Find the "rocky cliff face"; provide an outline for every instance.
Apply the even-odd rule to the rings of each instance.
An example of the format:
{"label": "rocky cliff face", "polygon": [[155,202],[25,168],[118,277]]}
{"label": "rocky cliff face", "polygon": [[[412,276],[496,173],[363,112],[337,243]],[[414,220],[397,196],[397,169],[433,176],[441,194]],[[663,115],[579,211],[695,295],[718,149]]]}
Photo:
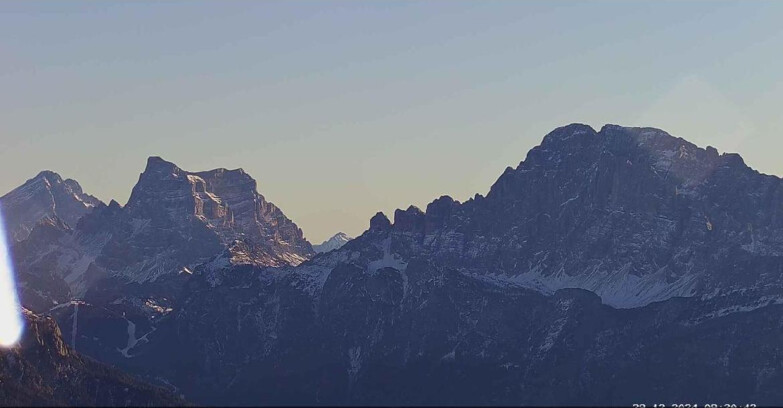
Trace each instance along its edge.
{"label": "rocky cliff face", "polygon": [[150,405],[159,406],[176,406],[184,404],[184,400],[161,388],[154,387],[143,383],[133,377],[74,353],[66,344],[61,335],[59,328],[53,319],[39,316],[25,310],[25,322],[26,330],[19,344],[9,349],[0,349],[0,400],[4,406],[142,406]]}
{"label": "rocky cliff face", "polygon": [[115,204],[100,209],[80,223],[76,230],[94,237],[109,236],[97,260],[99,266],[112,271],[118,271],[130,280],[141,282],[157,279],[162,274],[188,270],[227,250],[232,263],[266,266],[296,265],[314,254],[311,245],[303,237],[302,231],[275,206],[256,191],[256,182],[242,170],[219,169],[196,173],[187,172],[157,157],[151,157],[126,206],[122,208]]}
{"label": "rocky cliff face", "polygon": [[6,226],[9,237],[13,240],[18,241],[25,239],[37,223],[44,218],[57,217],[69,226],[75,226],[77,221],[93,208],[102,203],[98,199],[83,192],[81,186],[75,181],[71,179],[64,180],[56,173],[49,171],[43,171],[35,177],[0,198],[0,208],[6,220]]}
{"label": "rocky cliff face", "polygon": [[213,232],[222,246],[227,247],[241,241],[252,246],[258,253],[247,254],[254,264],[267,266],[296,265],[314,254],[311,246],[303,237],[302,231],[275,206],[258,193],[256,181],[241,169],[233,170],[219,169],[195,173],[185,172],[173,164],[152,156],[131,195],[126,210],[130,218],[148,220],[156,224],[181,226],[195,220]]}

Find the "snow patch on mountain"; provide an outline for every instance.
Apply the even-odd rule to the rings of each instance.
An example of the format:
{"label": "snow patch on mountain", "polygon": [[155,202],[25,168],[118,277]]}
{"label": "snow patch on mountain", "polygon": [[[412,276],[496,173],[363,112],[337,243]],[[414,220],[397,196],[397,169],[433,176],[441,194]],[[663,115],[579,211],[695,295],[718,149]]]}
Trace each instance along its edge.
{"label": "snow patch on mountain", "polygon": [[598,267],[573,275],[569,275],[562,269],[552,275],[544,275],[539,268],[534,268],[530,271],[514,275],[494,274],[484,274],[467,273],[472,277],[499,286],[514,286],[534,290],[547,295],[553,295],[556,290],[574,288],[592,291],[601,297],[603,303],[616,308],[632,308],[641,307],[654,302],[668,299],[674,297],[688,297],[693,296],[693,290],[697,282],[697,277],[693,275],[683,277],[673,283],[667,283],[663,274],[655,274],[644,276],[639,276],[629,273],[630,264],[616,271],[606,271]]}
{"label": "snow patch on mountain", "polygon": [[148,335],[155,331],[157,329],[153,327],[151,331],[138,338],[136,336],[136,331],[137,327],[135,323],[130,320],[126,318],[127,326],[127,331],[128,337],[126,346],[122,349],[117,348],[117,351],[121,353],[123,357],[128,358],[135,357],[132,354],[128,353],[140,343],[144,342],[148,342]]}
{"label": "snow patch on mountain", "polygon": [[383,243],[383,258],[369,262],[367,266],[367,273],[372,275],[377,273],[378,270],[385,268],[391,268],[401,272],[405,271],[407,267],[407,263],[397,254],[392,254],[390,247],[391,247],[391,237],[388,237]]}
{"label": "snow patch on mountain", "polygon": [[339,232],[333,236],[320,244],[314,245],[312,246],[316,253],[323,253],[335,250],[340,248],[352,239],[346,234],[342,232]]}

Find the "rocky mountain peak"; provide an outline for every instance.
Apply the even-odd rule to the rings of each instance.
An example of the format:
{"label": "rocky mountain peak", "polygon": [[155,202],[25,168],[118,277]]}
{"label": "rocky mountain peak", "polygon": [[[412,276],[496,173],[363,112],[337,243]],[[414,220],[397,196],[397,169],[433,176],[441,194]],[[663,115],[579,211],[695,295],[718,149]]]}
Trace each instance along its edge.
{"label": "rocky mountain peak", "polygon": [[84,193],[79,183],[71,179],[63,179],[60,175],[52,171],[44,170],[15,189],[0,198],[0,203],[10,235],[16,241],[26,238],[34,226],[41,220],[47,217],[56,217],[73,228],[79,219],[102,202],[89,194]]}
{"label": "rocky mountain peak", "polygon": [[[154,218],[182,218],[195,217],[207,220],[219,220],[217,224],[226,225],[234,223],[236,217],[248,216],[254,222],[259,220],[254,213],[257,208],[253,204],[260,201],[266,203],[257,191],[257,182],[242,169],[230,170],[223,168],[199,172],[184,171],[176,165],[157,156],[148,158],[146,167],[133,190],[127,206],[132,215]],[[272,208],[264,208],[269,212]]]}
{"label": "rocky mountain peak", "polygon": [[322,253],[331,251],[339,248],[352,239],[346,234],[342,232],[338,232],[327,240],[317,245],[313,245],[313,249],[318,253]]}
{"label": "rocky mountain peak", "polygon": [[43,170],[34,177],[27,182],[47,182],[51,184],[55,184],[60,183],[63,181],[60,175],[50,170]]}
{"label": "rocky mountain peak", "polygon": [[382,212],[377,212],[370,220],[370,231],[385,231],[391,228],[391,223],[388,217]]}
{"label": "rocky mountain peak", "polygon": [[302,231],[275,206],[258,193],[256,181],[242,169],[230,170],[223,168],[197,172],[186,171],[171,162],[155,156],[150,157],[125,207],[114,204],[100,210],[80,224],[82,230],[98,237],[112,236],[97,260],[107,269],[129,277],[136,281],[148,281],[164,274],[177,272],[185,268],[191,268],[226,251],[231,262],[264,266],[296,265],[314,255],[311,244],[304,239]]}
{"label": "rocky mountain peak", "polygon": [[[208,219],[222,219],[221,224],[230,221],[227,207],[218,196],[209,191],[206,180],[198,173],[184,171],[174,164],[154,155],[148,159],[144,172],[140,174],[138,182],[134,187],[126,207],[131,217],[152,219],[161,222],[182,222],[193,217]],[[201,173],[213,175],[216,171]]]}
{"label": "rocky mountain peak", "polygon": [[444,195],[433,201],[427,205],[425,213],[427,217],[437,217],[439,218],[449,213],[454,205],[459,205],[459,202],[454,200],[453,198],[447,195]]}
{"label": "rocky mountain peak", "polygon": [[148,157],[144,172],[141,174],[167,174],[165,173],[173,174],[177,173],[181,171],[175,164],[164,159],[158,156],[151,156]]}
{"label": "rocky mountain peak", "polygon": [[[687,191],[711,177],[722,167],[743,171],[750,170],[739,155],[728,153],[721,154],[713,147],[701,148],[682,138],[673,136],[663,130],[647,127],[626,127],[609,124],[605,125],[597,132],[589,126],[581,124],[572,124],[555,129],[544,137],[542,143],[529,151],[526,158],[515,168],[509,167],[492,187],[488,196],[496,198],[510,192],[515,181],[521,178],[530,179],[530,173],[547,172],[546,177],[553,180],[563,177],[580,178],[598,171],[633,173],[642,178],[650,177],[663,179],[678,186],[679,191]],[[518,197],[520,192],[516,191],[510,195]]]}
{"label": "rocky mountain peak", "polygon": [[[467,273],[500,275],[513,284],[551,293],[562,288],[583,288],[597,293],[608,304],[618,307],[633,307],[676,296],[699,296],[710,290],[729,291],[739,286],[767,261],[757,257],[783,255],[783,244],[778,237],[783,228],[783,183],[778,177],[762,175],[746,166],[739,154],[720,153],[712,147],[702,148],[659,129],[605,125],[599,132],[583,124],[573,124],[550,131],[516,168],[508,167],[483,199],[480,195],[461,204],[445,196],[431,202],[424,213],[414,206],[394,212],[394,223],[388,235],[371,234],[356,241],[391,239],[398,253],[415,254]],[[694,256],[709,253],[725,257],[740,250],[747,266],[730,268],[716,258]],[[755,281],[758,286],[783,287],[783,274],[768,281]],[[379,241],[373,244],[377,249],[387,245]]]}
{"label": "rocky mountain peak", "polygon": [[406,210],[396,209],[394,215],[394,228],[399,231],[418,232],[423,232],[425,223],[425,213],[421,211],[418,207],[411,205]]}
{"label": "rocky mountain peak", "polygon": [[[32,220],[25,232],[35,229],[34,234],[16,245],[15,251],[20,271],[29,272],[26,280],[47,281],[48,292],[35,298],[36,310],[63,299],[62,294],[80,297],[105,280],[120,280],[109,284],[116,288],[126,283],[144,284],[163,280],[222,255],[231,265],[278,266],[296,265],[312,257],[315,253],[300,228],[273,204],[267,201],[256,190],[257,182],[242,169],[230,170],[223,168],[200,172],[189,172],[159,157],[150,157],[125,207],[113,200],[107,205],[99,202],[93,211],[76,221],[69,222],[60,212],[62,205],[56,201],[58,195],[49,195],[51,205],[23,218]],[[9,196],[18,197],[19,205],[10,209],[30,209],[30,204],[45,200],[12,192]],[[52,175],[44,174],[35,185],[46,186],[49,180],[56,181]],[[49,188],[39,188],[35,192],[48,192]],[[11,220],[18,219],[18,213],[11,213]],[[166,298],[174,295],[167,289]]]}
{"label": "rocky mountain peak", "polygon": [[589,125],[578,123],[573,123],[568,125],[557,128],[545,135],[541,144],[543,146],[551,146],[549,145],[559,146],[576,143],[585,139],[589,140],[596,136],[596,131]]}

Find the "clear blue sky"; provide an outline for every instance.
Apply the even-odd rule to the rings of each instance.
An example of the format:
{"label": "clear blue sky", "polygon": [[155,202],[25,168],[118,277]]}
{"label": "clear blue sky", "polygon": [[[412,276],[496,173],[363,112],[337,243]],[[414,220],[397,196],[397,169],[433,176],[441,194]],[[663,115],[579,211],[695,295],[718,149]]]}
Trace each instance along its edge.
{"label": "clear blue sky", "polygon": [[242,167],[257,179],[262,193],[302,227],[310,241],[318,242],[341,230],[355,236],[365,229],[374,212],[425,204],[444,193],[463,201],[477,192],[484,194],[507,165],[516,166],[550,129],[572,122],[655,126],[700,144],[742,153],[749,164],[765,173],[783,174],[783,22],[783,2],[631,1],[603,2],[514,2],[510,1],[358,2],[27,2],[0,2],[0,192],[6,192],[46,168],[79,181],[87,191],[103,199],[125,202],[149,155],[159,155],[189,170]]}

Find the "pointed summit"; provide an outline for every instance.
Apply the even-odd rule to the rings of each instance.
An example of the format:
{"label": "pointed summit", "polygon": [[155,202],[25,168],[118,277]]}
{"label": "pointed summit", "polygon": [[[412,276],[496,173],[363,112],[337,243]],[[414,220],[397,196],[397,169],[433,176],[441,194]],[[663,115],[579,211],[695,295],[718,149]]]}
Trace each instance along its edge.
{"label": "pointed summit", "polygon": [[580,288],[596,292],[607,304],[617,307],[636,307],[677,296],[684,297],[702,295],[713,290],[733,291],[751,280],[767,294],[779,294],[781,280],[760,275],[757,271],[767,268],[771,276],[778,270],[765,265],[767,257],[783,255],[781,243],[781,178],[756,173],[736,154],[719,154],[715,148],[702,148],[662,130],[649,127],[626,127],[609,124],[597,131],[584,124],[572,124],[550,131],[516,168],[507,167],[485,197],[459,203],[443,196],[428,205],[425,213],[413,206],[395,211],[393,226],[380,214],[372,219],[370,233],[357,238],[352,248],[360,251],[364,242],[375,240],[374,249],[394,242],[396,253],[425,258],[439,266],[476,274],[504,275],[511,282],[550,294],[562,288]]}
{"label": "pointed summit", "polygon": [[150,156],[147,160],[146,166],[144,172],[154,171],[161,169],[178,169],[178,167],[173,163],[163,159],[159,156]]}
{"label": "pointed summit", "polygon": [[92,234],[112,234],[107,248],[145,248],[127,260],[125,254],[106,253],[107,259],[98,258],[107,265],[118,265],[112,273],[127,274],[134,281],[145,281],[173,271],[179,271],[184,267],[193,267],[227,250],[231,253],[232,261],[263,266],[297,265],[315,254],[310,243],[304,238],[301,229],[278,208],[258,193],[256,181],[242,169],[229,170],[222,168],[198,172],[187,171],[157,156],[149,157],[125,207],[108,206],[85,220],[82,226]]}
{"label": "pointed summit", "polygon": [[60,175],[52,171],[44,170],[15,189],[0,198],[0,203],[10,238],[16,241],[25,239],[33,228],[40,220],[50,217],[58,218],[70,227],[74,227],[79,219],[96,206],[101,204],[100,200],[84,192],[76,180],[69,179],[63,180]]}
{"label": "pointed summit", "polygon": [[339,232],[333,236],[320,244],[314,245],[312,246],[316,253],[322,253],[332,251],[340,248],[352,239],[346,234],[342,232]]}
{"label": "pointed summit", "polygon": [[387,216],[382,212],[377,212],[370,220],[370,231],[385,231],[391,229],[391,223]]}
{"label": "pointed summit", "polygon": [[50,170],[43,170],[34,177],[27,182],[43,181],[47,181],[50,183],[58,183],[63,181],[60,175]]}

